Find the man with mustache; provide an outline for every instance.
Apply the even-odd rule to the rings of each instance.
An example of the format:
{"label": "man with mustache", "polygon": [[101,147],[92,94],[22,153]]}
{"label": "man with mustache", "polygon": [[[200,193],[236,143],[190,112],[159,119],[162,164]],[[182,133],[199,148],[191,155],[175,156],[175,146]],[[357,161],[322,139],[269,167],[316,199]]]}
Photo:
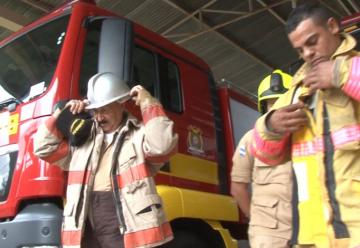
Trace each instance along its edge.
{"label": "man with mustache", "polygon": [[[37,156],[69,172],[66,201],[63,215],[62,238],[62,248],[117,248],[156,247],[172,239],[173,235],[169,224],[166,219],[160,197],[157,193],[154,177],[162,165],[176,152],[178,136],[174,133],[173,128],[174,123],[167,117],[161,104],[140,85],[135,86],[131,90],[113,73],[105,72],[94,75],[88,82],[87,100],[70,100],[61,112],[58,108],[52,116],[39,129],[34,140],[34,151]],[[124,103],[131,98],[140,107],[143,123],[140,122],[125,111]],[[85,109],[92,111],[94,121],[80,118],[78,114],[83,114]],[[73,146],[69,146],[69,139]]]}
{"label": "man with mustache", "polygon": [[340,33],[340,27],[338,21],[320,5],[306,4],[299,6],[292,11],[287,21],[286,30],[291,44],[305,62],[293,77],[292,86],[289,91],[279,98],[270,112],[257,120],[254,135],[251,151],[259,159],[269,164],[278,164],[291,159],[296,176],[298,193],[299,229],[297,240],[299,247],[360,247],[360,63],[360,54],[354,50],[356,43],[355,39],[349,35]]}

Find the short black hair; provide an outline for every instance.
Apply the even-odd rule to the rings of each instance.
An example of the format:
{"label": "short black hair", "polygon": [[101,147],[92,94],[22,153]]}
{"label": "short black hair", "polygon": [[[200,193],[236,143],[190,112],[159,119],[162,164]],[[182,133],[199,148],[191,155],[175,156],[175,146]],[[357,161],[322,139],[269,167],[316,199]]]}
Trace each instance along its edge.
{"label": "short black hair", "polygon": [[289,15],[285,26],[286,32],[288,34],[289,34],[295,30],[300,23],[304,20],[309,18],[313,18],[313,19],[316,24],[323,25],[325,26],[328,20],[328,19],[332,17],[336,19],[332,13],[322,6],[320,4],[316,3],[306,3],[296,7]]}

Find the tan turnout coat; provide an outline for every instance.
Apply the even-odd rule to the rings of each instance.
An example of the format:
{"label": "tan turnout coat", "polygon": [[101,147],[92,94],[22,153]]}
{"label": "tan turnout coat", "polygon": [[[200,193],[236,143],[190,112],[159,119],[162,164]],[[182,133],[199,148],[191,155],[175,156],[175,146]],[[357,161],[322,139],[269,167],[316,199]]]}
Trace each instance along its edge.
{"label": "tan turnout coat", "polygon": [[250,153],[249,149],[253,136],[253,130],[246,133],[240,141],[233,156],[233,166],[231,174],[231,181],[241,183],[251,183],[252,188],[252,192],[250,212],[249,235],[254,237],[259,236],[267,236],[285,239],[290,241],[292,232],[292,179],[292,170],[291,163],[289,162],[276,166],[270,166],[253,157]]}
{"label": "tan turnout coat", "polygon": [[[267,115],[260,117],[256,124],[252,146],[252,150],[256,157],[269,164],[276,164],[291,156],[296,177],[298,192],[299,227],[298,244],[305,245],[314,245],[322,248],[337,247],[360,247],[360,93],[360,53],[354,50],[356,43],[355,38],[345,34],[341,44],[331,58],[334,62],[333,73],[334,88],[319,90],[315,93],[312,111],[308,106],[302,110],[308,115],[308,124],[292,134],[283,136],[269,132],[265,126]],[[310,68],[306,62],[294,76],[292,86],[275,104],[273,108],[277,109],[288,105],[297,100],[297,92],[301,96],[306,96],[308,89],[301,84]]]}
{"label": "tan turnout coat", "polygon": [[[156,187],[153,177],[160,168],[177,149],[177,136],[173,131],[173,123],[165,114],[161,105],[157,103],[142,109],[143,123],[139,123],[136,119],[130,117],[122,128],[118,130],[114,147],[122,136],[124,141],[114,167],[112,175],[112,188],[117,209],[117,213],[120,224],[119,230],[124,236],[125,248],[146,247],[154,247],[173,239],[171,228],[165,217],[160,196],[157,194]],[[34,150],[35,154],[46,161],[56,165],[69,172],[66,198],[67,202],[63,213],[62,242],[64,248],[79,248],[88,212],[89,198],[94,181],[104,137],[102,130],[95,124],[92,131],[92,136],[81,147],[69,147],[68,143],[56,128],[55,123],[55,118],[51,117],[39,128],[34,141]]]}

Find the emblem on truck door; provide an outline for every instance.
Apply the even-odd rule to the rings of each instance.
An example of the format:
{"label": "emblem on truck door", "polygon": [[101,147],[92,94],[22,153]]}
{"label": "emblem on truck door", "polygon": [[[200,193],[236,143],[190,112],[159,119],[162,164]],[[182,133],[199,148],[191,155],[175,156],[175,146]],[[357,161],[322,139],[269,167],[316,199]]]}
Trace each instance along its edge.
{"label": "emblem on truck door", "polygon": [[200,155],[203,155],[204,153],[203,142],[202,131],[201,129],[194,126],[189,126],[188,129],[187,144],[188,148],[188,152]]}

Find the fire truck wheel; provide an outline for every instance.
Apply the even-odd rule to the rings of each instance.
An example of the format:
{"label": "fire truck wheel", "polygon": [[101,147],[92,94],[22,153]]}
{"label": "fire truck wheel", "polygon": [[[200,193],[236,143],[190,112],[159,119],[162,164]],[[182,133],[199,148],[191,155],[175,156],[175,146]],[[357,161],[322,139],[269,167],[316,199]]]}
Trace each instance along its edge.
{"label": "fire truck wheel", "polygon": [[194,233],[184,230],[175,230],[174,235],[175,238],[170,242],[160,247],[163,248],[209,248],[210,246],[206,244],[207,243]]}

